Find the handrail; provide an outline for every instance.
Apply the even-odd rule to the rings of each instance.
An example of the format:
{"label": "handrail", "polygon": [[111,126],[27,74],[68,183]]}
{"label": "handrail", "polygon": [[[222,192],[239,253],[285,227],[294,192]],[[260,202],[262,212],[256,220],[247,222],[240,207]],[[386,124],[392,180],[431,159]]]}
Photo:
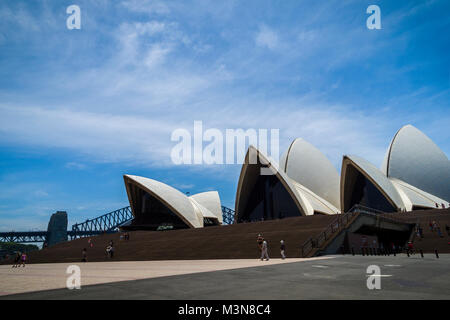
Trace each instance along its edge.
{"label": "handrail", "polygon": [[378,219],[391,222],[394,223],[399,223],[404,224],[409,222],[407,222],[394,216],[385,216],[388,214],[383,214],[381,215],[373,213],[367,212],[361,212],[359,213],[371,216],[376,216]]}
{"label": "handrail", "polygon": [[356,204],[352,206],[352,208],[347,212],[353,212],[357,211],[361,213],[362,212],[372,213],[385,214],[385,212],[381,211],[380,210],[368,207],[358,204]]}
{"label": "handrail", "polygon": [[315,237],[311,237],[306,240],[303,244],[301,250],[302,257],[306,257],[314,248],[321,248],[324,243],[334,234],[344,229],[352,218],[357,214],[360,215],[365,215],[375,217],[379,220],[386,221],[393,223],[400,224],[407,224],[408,222],[392,217],[388,217],[382,212],[378,210],[365,207],[359,205],[355,205],[349,212],[342,214],[338,214],[336,219],[332,222],[321,232]]}
{"label": "handrail", "polygon": [[328,240],[330,236],[344,229],[352,218],[360,212],[348,212],[343,214],[338,214],[336,218],[317,236],[314,238],[312,237],[308,238],[302,246],[301,252],[303,257],[310,253],[314,248],[320,248],[322,244]]}

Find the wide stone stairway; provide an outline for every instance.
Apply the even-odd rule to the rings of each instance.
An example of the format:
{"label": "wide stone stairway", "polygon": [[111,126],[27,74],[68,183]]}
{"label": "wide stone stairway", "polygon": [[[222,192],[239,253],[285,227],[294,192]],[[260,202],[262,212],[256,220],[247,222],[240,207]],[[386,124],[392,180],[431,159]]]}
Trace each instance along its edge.
{"label": "wide stone stairway", "polygon": [[[434,209],[432,210],[419,210],[411,212],[389,214],[385,214],[385,216],[395,217],[396,219],[400,219],[410,223],[418,223],[423,231],[423,238],[419,238],[416,234],[413,238],[413,242],[414,246],[417,250],[421,249],[425,252],[433,252],[436,250],[441,253],[450,253],[450,237],[447,233],[446,229],[446,225],[450,226],[450,209]],[[442,236],[441,238],[436,230],[432,231],[430,228],[429,223],[434,221],[440,228]]]}
{"label": "wide stone stairway", "polygon": [[129,232],[130,240],[121,240],[119,234],[106,234],[90,238],[93,246],[89,246],[88,237],[57,244],[51,247],[29,254],[29,263],[62,262],[76,262],[81,261],[83,248],[87,249],[87,261],[110,261],[106,254],[106,248],[112,239],[115,249],[113,261],[148,260],[175,260],[198,259],[251,259],[260,257],[256,242],[258,233],[261,233],[268,242],[269,248],[269,257],[280,258],[280,240],[284,240],[286,245],[286,253],[288,257],[300,257],[300,249],[303,243],[309,238],[317,235],[323,230],[337,217],[317,215],[316,216],[300,217],[250,223],[246,223],[224,226],[215,226],[198,229],[189,229],[166,231],[139,231]]}

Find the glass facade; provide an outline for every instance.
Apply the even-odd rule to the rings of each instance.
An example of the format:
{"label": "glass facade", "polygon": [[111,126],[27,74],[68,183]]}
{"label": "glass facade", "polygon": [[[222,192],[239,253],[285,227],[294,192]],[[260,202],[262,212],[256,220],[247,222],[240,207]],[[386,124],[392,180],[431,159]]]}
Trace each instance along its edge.
{"label": "glass facade", "polygon": [[158,230],[161,230],[161,227],[173,229],[179,229],[188,228],[188,226],[179,216],[174,213],[165,205],[159,200],[150,194],[133,184],[129,183],[129,190],[131,195],[133,211],[135,216],[131,225],[129,226],[133,229]]}
{"label": "glass facade", "polygon": [[345,192],[344,209],[347,212],[356,204],[386,212],[395,212],[396,210],[394,207],[379,190],[375,185],[353,166],[348,166],[346,176],[347,180],[345,184],[346,188]]}
{"label": "glass facade", "polygon": [[302,216],[291,196],[276,175],[259,175],[257,180],[252,189],[250,195],[242,213],[240,215],[238,222],[248,222],[264,220],[279,219],[287,217]]}

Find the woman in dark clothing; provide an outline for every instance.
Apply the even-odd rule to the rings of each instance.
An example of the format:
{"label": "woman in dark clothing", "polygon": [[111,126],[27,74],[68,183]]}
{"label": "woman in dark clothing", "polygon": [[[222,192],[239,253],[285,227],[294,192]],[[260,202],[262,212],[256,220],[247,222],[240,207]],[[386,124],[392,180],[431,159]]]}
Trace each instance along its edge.
{"label": "woman in dark clothing", "polygon": [[15,257],[13,266],[12,266],[13,268],[16,267],[20,266],[21,256],[22,256],[20,252],[17,252],[16,257]]}
{"label": "woman in dark clothing", "polygon": [[86,248],[83,248],[82,253],[82,262],[87,262],[87,252]]}

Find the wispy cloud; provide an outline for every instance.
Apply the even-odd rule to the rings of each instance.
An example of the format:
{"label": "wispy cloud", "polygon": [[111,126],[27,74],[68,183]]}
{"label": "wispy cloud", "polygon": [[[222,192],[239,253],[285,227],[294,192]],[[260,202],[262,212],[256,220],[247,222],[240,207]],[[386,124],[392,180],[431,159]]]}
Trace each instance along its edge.
{"label": "wispy cloud", "polygon": [[153,0],[131,0],[127,1],[122,1],[121,4],[123,7],[133,12],[143,13],[150,14],[159,14],[163,15],[170,12],[169,6],[167,5],[165,1]]}
{"label": "wispy cloud", "polygon": [[67,163],[66,163],[65,167],[69,169],[81,170],[86,169],[86,165],[81,163],[75,162],[69,162]]}
{"label": "wispy cloud", "polygon": [[266,47],[270,49],[274,49],[277,47],[278,43],[278,37],[276,32],[268,27],[264,25],[262,26],[261,26],[259,31],[256,36],[255,41],[257,45],[262,47]]}
{"label": "wispy cloud", "polygon": [[[124,173],[120,168],[148,172],[173,185],[201,191],[217,183],[231,206],[240,168],[236,166],[198,166],[174,167],[170,160],[171,132],[178,127],[192,130],[194,120],[202,120],[205,128],[253,128],[280,129],[280,151],[284,152],[293,138],[302,137],[315,145],[327,155],[339,170],[342,154],[358,154],[379,166],[391,138],[402,125],[412,123],[428,134],[446,153],[450,154],[449,133],[447,128],[450,94],[448,87],[450,60],[445,53],[448,6],[445,1],[429,1],[423,4],[382,4],[383,31],[369,31],[365,26],[366,12],[359,1],[337,1],[281,2],[276,6],[268,1],[240,1],[208,2],[201,0],[171,1],[82,1],[82,28],[78,33],[65,29],[65,5],[55,2],[29,3],[25,1],[1,2],[0,8],[0,145],[23,150],[39,149],[48,158],[64,155],[59,166],[69,173],[81,175],[97,164],[114,167],[114,179]],[[0,208],[3,218],[10,212],[22,216],[34,207],[37,215],[53,212],[67,203],[75,216],[93,214],[106,206],[102,202],[84,198],[73,200],[78,191],[59,195],[54,184],[70,187],[72,178],[49,173],[45,177],[20,176],[0,185],[2,201],[8,208]],[[123,187],[120,183],[105,186],[113,195],[108,203],[120,204],[127,197],[115,189]],[[95,170],[88,179],[93,185],[105,178],[105,170]],[[23,181],[26,195],[10,184],[15,181]],[[16,198],[26,201],[17,209]],[[22,165],[31,170],[39,171],[27,163]],[[1,167],[0,176],[11,168]],[[14,159],[7,165],[14,166]]]}

